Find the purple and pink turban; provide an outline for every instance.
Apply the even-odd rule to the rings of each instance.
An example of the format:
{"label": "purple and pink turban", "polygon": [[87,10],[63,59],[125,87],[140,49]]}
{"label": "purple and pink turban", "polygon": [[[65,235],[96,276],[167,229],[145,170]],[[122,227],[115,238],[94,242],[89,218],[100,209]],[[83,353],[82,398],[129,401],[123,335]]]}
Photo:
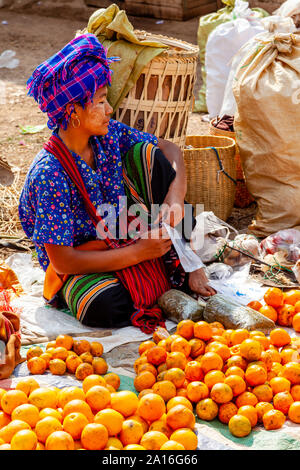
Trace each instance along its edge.
{"label": "purple and pink turban", "polygon": [[111,84],[111,75],[110,64],[120,58],[115,57],[107,58],[106,50],[94,35],[89,33],[77,37],[70,42],[60,51],[38,66],[33,73],[27,83],[28,94],[34,97],[42,112],[46,112],[49,119],[47,124],[50,129],[55,129],[60,126],[66,129],[69,120],[74,109],[74,105],[71,109],[71,113],[67,114],[66,105],[79,103],[84,107],[87,102],[91,101],[98,88]]}

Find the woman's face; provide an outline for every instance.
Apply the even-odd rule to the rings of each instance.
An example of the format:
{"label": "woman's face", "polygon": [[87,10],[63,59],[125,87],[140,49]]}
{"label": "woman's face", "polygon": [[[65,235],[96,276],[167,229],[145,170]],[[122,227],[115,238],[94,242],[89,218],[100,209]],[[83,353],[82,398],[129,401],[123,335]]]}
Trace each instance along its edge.
{"label": "woman's face", "polygon": [[75,112],[79,119],[80,123],[80,130],[85,132],[90,135],[103,135],[107,134],[108,130],[108,125],[110,120],[110,116],[113,111],[113,109],[110,105],[107,100],[107,87],[105,86],[98,89],[95,94],[92,101],[86,104],[84,109],[79,105],[75,105]]}

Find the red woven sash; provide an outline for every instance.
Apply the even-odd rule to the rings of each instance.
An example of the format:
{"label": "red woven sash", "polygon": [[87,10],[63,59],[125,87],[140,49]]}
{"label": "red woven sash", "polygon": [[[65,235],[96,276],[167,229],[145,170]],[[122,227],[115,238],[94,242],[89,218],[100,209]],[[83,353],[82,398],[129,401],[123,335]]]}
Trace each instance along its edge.
{"label": "red woven sash", "polygon": [[[167,278],[165,267],[162,258],[157,258],[152,260],[147,260],[139,264],[125,268],[116,272],[117,276],[124,286],[129,292],[133,301],[135,311],[131,316],[131,321],[133,325],[139,327],[144,332],[149,334],[153,332],[157,326],[165,326],[161,310],[157,304],[158,297],[171,288],[170,282]],[[102,218],[98,215],[95,207],[92,203],[90,199],[79,171],[70,152],[63,142],[57,136],[52,135],[49,140],[43,147],[57,158],[72,181],[76,186],[84,201],[88,213],[96,228],[100,221],[104,229],[107,236],[104,240],[109,248],[114,249],[120,248],[120,244],[109,236],[110,234]],[[126,246],[135,242],[131,239],[121,245]]]}

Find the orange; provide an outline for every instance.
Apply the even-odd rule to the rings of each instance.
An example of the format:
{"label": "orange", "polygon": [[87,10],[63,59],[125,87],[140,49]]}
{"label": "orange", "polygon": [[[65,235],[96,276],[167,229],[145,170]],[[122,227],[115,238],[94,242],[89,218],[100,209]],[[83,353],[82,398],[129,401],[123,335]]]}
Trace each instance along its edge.
{"label": "orange", "polygon": [[120,377],[115,373],[112,372],[105,374],[103,378],[104,378],[105,382],[109,385],[113,386],[115,390],[118,390],[120,386]]}
{"label": "orange", "polygon": [[247,307],[248,307],[253,309],[257,311],[259,311],[262,306],[262,304],[258,301],[253,301],[249,303],[248,302]]}
{"label": "orange", "polygon": [[89,375],[83,380],[82,385],[82,389],[84,393],[88,393],[86,392],[92,387],[96,385],[105,386],[107,385],[105,378],[104,378],[97,374],[92,374],[90,375]]}
{"label": "orange", "polygon": [[240,355],[248,361],[255,361],[260,359],[263,348],[260,342],[252,338],[253,339],[249,338],[245,340],[240,344]]}
{"label": "orange", "polygon": [[162,327],[157,327],[154,332],[152,336],[153,337],[153,341],[157,344],[162,340],[167,339],[170,335],[166,329]]}
{"label": "orange", "polygon": [[208,352],[203,355],[200,361],[200,365],[204,373],[205,374],[211,370],[222,370],[223,366],[223,361],[221,357],[216,353],[212,352]]}
{"label": "orange", "polygon": [[108,389],[107,388],[100,385],[96,385],[92,387],[86,392],[86,393],[85,397],[86,401],[90,407],[91,407],[92,411],[97,412],[105,408],[110,404],[111,400],[111,395]]}
{"label": "orange", "polygon": [[234,330],[232,329],[227,329],[223,331],[222,335],[225,340],[226,340],[226,344],[230,347],[232,346],[231,339],[231,335]]}
{"label": "orange", "polygon": [[191,350],[191,346],[188,341],[184,338],[179,337],[172,342],[171,347],[171,352],[181,352],[187,357],[189,357]]}
{"label": "orange", "polygon": [[255,387],[252,389],[252,393],[256,396],[259,402],[261,401],[264,402],[271,402],[273,398],[273,393],[272,389],[268,383],[264,383],[266,384],[259,385]]}
{"label": "orange", "polygon": [[209,390],[208,386],[204,383],[200,381],[195,381],[189,383],[186,389],[187,391],[187,398],[191,401],[195,403],[199,402],[199,401],[209,397]]}
{"label": "orange", "polygon": [[46,350],[50,349],[51,348],[55,348],[56,346],[56,341],[54,340],[49,342],[48,342],[46,346]]}
{"label": "orange", "polygon": [[154,384],[152,387],[153,392],[158,394],[159,395],[163,398],[165,402],[169,402],[168,401],[176,396],[176,388],[173,382],[172,382],[168,380],[164,380]]}
{"label": "orange", "polygon": [[[294,329],[296,332],[300,332],[300,316],[299,309],[298,313],[295,314],[292,319],[292,325]],[[300,306],[300,301],[299,303],[299,308]]]}
{"label": "orange", "polygon": [[58,401],[58,407],[63,408],[64,408],[67,403],[72,400],[76,399],[85,400],[85,396],[84,391],[80,388],[76,386],[68,386],[70,387],[65,387],[58,392],[58,397],[57,395]]}
{"label": "orange", "polygon": [[199,321],[194,324],[194,337],[200,339],[204,341],[209,341],[211,338],[213,334],[211,326],[205,321]]}
{"label": "orange", "polygon": [[74,341],[72,337],[68,335],[61,334],[56,337],[55,344],[56,347],[63,347],[68,350],[71,350],[73,346]]}
{"label": "orange", "polygon": [[247,405],[240,407],[238,410],[238,415],[240,415],[244,416],[249,419],[251,426],[251,427],[255,427],[257,423],[258,419],[257,411],[255,407],[251,405]]}
{"label": "orange", "polygon": [[46,450],[74,450],[74,441],[71,436],[71,435],[64,431],[56,431],[52,433],[51,433],[47,439],[46,444],[45,446]]}
{"label": "orange", "polygon": [[142,353],[150,349],[151,348],[156,346],[156,344],[155,342],[150,340],[147,340],[140,343],[138,351],[141,356],[142,354]]}
{"label": "orange", "polygon": [[160,450],[185,450],[184,446],[178,442],[170,440],[169,440],[161,446]]}
{"label": "orange", "polygon": [[140,445],[144,447],[147,450],[159,450],[163,444],[167,442],[168,441],[168,437],[164,434],[158,431],[149,431],[143,435],[140,441]]}
{"label": "orange", "polygon": [[284,303],[287,304],[294,306],[296,303],[300,301],[300,290],[291,290],[289,291],[284,293]]}
{"label": "orange", "polygon": [[71,354],[67,357],[65,362],[66,364],[67,371],[73,374],[75,374],[77,368],[81,363],[82,365],[82,360],[74,353],[72,354]]}
{"label": "orange", "polygon": [[37,374],[41,375],[46,371],[47,367],[47,363],[44,359],[39,356],[35,357],[33,357],[27,361],[27,367],[30,372],[31,373],[35,375]]}
{"label": "orange", "polygon": [[102,356],[102,355],[104,351],[103,345],[100,342],[96,341],[92,341],[90,344],[90,352],[94,357],[98,357]]}
{"label": "orange", "polygon": [[268,350],[262,351],[262,352],[260,360],[264,362],[268,372],[271,371],[274,360],[273,362],[273,353],[271,350],[267,349]]}
{"label": "orange", "polygon": [[292,396],[294,401],[300,401],[300,385],[293,385],[290,390],[290,392]]}
{"label": "orange", "polygon": [[263,424],[266,430],[273,430],[278,429],[282,427],[285,421],[285,416],[282,412],[278,410],[273,409],[264,413],[262,420],[263,420]]}
{"label": "orange", "polygon": [[143,390],[139,393],[138,397],[139,401],[142,397],[143,396],[149,393],[153,393],[153,389],[151,388],[152,389],[147,389]]}
{"label": "orange", "polygon": [[226,403],[232,400],[233,396],[233,394],[232,390],[230,386],[224,383],[218,383],[214,385],[213,386],[210,392],[210,396],[212,400],[219,404]]}
{"label": "orange", "polygon": [[166,410],[165,403],[161,396],[154,393],[145,395],[141,398],[138,404],[137,412],[144,420],[152,422],[160,419]]}
{"label": "orange", "polygon": [[45,387],[40,387],[40,388],[33,390],[30,394],[28,398],[29,403],[35,405],[40,410],[43,408],[56,408],[57,404],[57,393],[55,390]]}
{"label": "orange", "polygon": [[249,332],[245,329],[237,329],[233,331],[230,339],[233,346],[241,344],[242,342],[248,338],[249,338]]}
{"label": "orange", "polygon": [[101,424],[97,423],[90,423],[85,426],[82,432],[81,437],[81,441],[84,448],[88,450],[100,450],[104,449],[107,443],[108,439],[108,432],[105,426]]}
{"label": "orange", "polygon": [[154,368],[157,372],[158,375],[160,373],[167,370],[168,368],[167,369],[167,364],[165,363],[163,363],[158,366],[157,367],[157,368],[153,366],[150,364],[147,365],[150,366]]}
{"label": "orange", "polygon": [[23,391],[19,390],[8,390],[8,391],[4,393],[1,399],[1,407],[4,412],[8,414],[11,414],[14,409],[18,406],[27,403],[28,400],[26,395]]}
{"label": "orange", "polygon": [[134,380],[134,384],[135,388],[138,392],[142,391],[144,389],[150,388],[154,385],[156,381],[156,377],[155,376],[152,372],[148,371],[143,371],[136,376]]}
{"label": "orange", "polygon": [[114,409],[120,413],[125,417],[133,415],[136,411],[138,407],[139,403],[138,397],[133,392],[129,391],[119,391],[111,394],[111,408]]}
{"label": "orange", "polygon": [[172,368],[170,369],[169,369],[165,372],[164,379],[170,381],[174,384],[176,388],[179,388],[183,386],[185,379],[185,374],[183,370],[179,368]]}
{"label": "orange", "polygon": [[82,353],[79,357],[82,361],[83,363],[87,363],[91,364],[93,363],[93,359],[94,359],[91,353],[89,352],[84,352],[86,353]]}
{"label": "orange", "polygon": [[51,408],[44,408],[40,410],[39,415],[39,419],[42,419],[48,416],[50,416],[54,417],[60,421],[61,423],[62,421],[62,414],[59,410]]}
{"label": "orange", "polygon": [[[40,387],[38,382],[33,378],[29,377],[25,377],[27,378],[20,379],[16,385],[15,388],[16,390],[20,390],[24,392],[27,396],[34,390]],[[1,398],[1,394],[0,396]]]}
{"label": "orange", "polygon": [[48,416],[38,421],[35,428],[35,432],[39,441],[43,443],[45,443],[47,438],[52,432],[56,431],[63,430],[63,426],[59,420],[51,416]]}
{"label": "orange", "polygon": [[13,420],[19,420],[24,421],[29,424],[31,428],[35,427],[40,418],[39,414],[39,410],[35,405],[29,404],[23,404],[18,406],[12,411],[11,418]]}
{"label": "orange", "polygon": [[74,412],[69,414],[64,418],[63,423],[63,429],[72,436],[73,439],[76,440],[80,439],[82,431],[84,428],[89,422],[87,418],[83,413],[78,412]]}
{"label": "orange", "polygon": [[10,443],[12,438],[18,431],[26,429],[30,430],[30,428],[29,424],[23,421],[19,420],[13,420],[10,422],[0,430],[0,438],[6,443]]}
{"label": "orange", "polygon": [[177,391],[176,396],[187,397],[187,392],[186,388],[182,387],[178,388],[177,387]]}
{"label": "orange", "polygon": [[119,437],[121,441],[124,446],[131,444],[138,444],[140,441],[144,433],[143,432],[143,427],[138,421],[130,419],[127,419],[122,422],[121,431],[119,435]]}
{"label": "orange", "polygon": [[246,384],[244,380],[241,376],[237,375],[227,375],[229,376],[225,377],[224,383],[228,385],[231,389],[233,394],[233,397],[235,397],[246,391]]}
{"label": "orange", "polygon": [[271,344],[277,347],[282,347],[291,343],[291,338],[287,331],[281,328],[274,328],[270,333],[270,340]]}
{"label": "orange", "polygon": [[288,412],[288,416],[291,421],[295,423],[300,424],[300,401],[295,401],[297,402],[293,402],[290,407]]}
{"label": "orange", "polygon": [[83,400],[78,399],[74,399],[74,400],[69,401],[65,406],[63,410],[63,418],[64,418],[69,414],[75,412],[79,412],[85,415],[90,423],[91,422],[92,422],[94,418],[92,411],[88,403]]}
{"label": "orange", "polygon": [[167,411],[168,411],[175,406],[179,404],[180,404],[187,407],[188,408],[192,411],[193,411],[193,406],[190,400],[185,397],[179,396],[175,396],[175,397],[170,399],[167,403]]}
{"label": "orange", "polygon": [[123,449],[123,445],[119,439],[115,437],[109,437],[106,445],[107,447],[112,446],[116,449],[122,450]]}
{"label": "orange", "polygon": [[52,358],[55,359],[60,359],[64,361],[65,361],[68,356],[68,350],[64,347],[60,346],[53,349],[55,350],[52,352]]}
{"label": "orange", "polygon": [[46,363],[46,368],[50,367],[49,366],[49,363],[52,357],[52,355],[46,352],[42,353],[39,357],[39,358],[44,360]]}
{"label": "orange", "polygon": [[261,361],[262,359],[265,363],[266,361],[267,366],[271,363],[277,362],[280,363],[281,361],[281,357],[279,351],[276,349],[270,348],[267,350],[262,352]]}
{"label": "orange", "polygon": [[273,398],[273,403],[274,409],[278,410],[285,414],[285,415],[289,413],[288,412],[289,408],[294,401],[292,395],[287,391],[276,393]]}
{"label": "orange", "polygon": [[245,374],[243,369],[237,366],[231,366],[226,370],[225,375],[226,377],[230,375],[237,375],[241,377],[242,378],[244,378]]}
{"label": "orange", "polygon": [[0,411],[0,429],[7,425],[11,420],[11,419],[10,415],[4,412],[5,411]]}
{"label": "orange", "polygon": [[263,367],[253,364],[255,365],[250,365],[246,370],[245,375],[245,379],[248,385],[253,386],[261,385],[265,383],[267,379],[267,372]]}
{"label": "orange", "polygon": [[109,436],[115,436],[119,434],[122,428],[122,424],[124,420],[124,418],[121,413],[115,410],[111,409],[105,409],[101,410],[96,414],[94,418],[94,422],[97,423],[104,425],[106,427]]}
{"label": "orange", "polygon": [[182,428],[184,429],[179,429],[173,432],[171,436],[170,435],[170,440],[177,442],[184,446],[185,451],[186,450],[196,450],[197,448],[198,442],[196,434],[190,429],[188,428]]}
{"label": "orange", "polygon": [[245,405],[250,405],[254,406],[258,403],[258,399],[257,398],[252,392],[246,391],[236,397],[236,401],[235,402],[238,408],[239,408]]}
{"label": "orange", "polygon": [[[99,372],[95,370],[95,368],[91,364],[81,362],[83,363],[79,364],[77,368],[76,367],[75,375],[78,380],[82,380],[83,381],[86,377],[95,373],[96,374],[100,373]],[[96,359],[100,359],[102,358],[98,358]]]}
{"label": "orange", "polygon": [[32,346],[27,350],[26,357],[26,358],[28,362],[31,358],[40,356],[43,352],[43,349],[41,347],[37,346]]}
{"label": "orange", "polygon": [[282,349],[280,353],[281,359],[281,364],[284,365],[288,363],[289,362],[295,362],[299,363],[300,361],[300,356],[299,352],[291,348],[284,348],[286,349]]}
{"label": "orange", "polygon": [[262,423],[263,416],[266,412],[271,410],[273,409],[273,405],[270,403],[261,401],[256,404],[255,408],[257,412],[258,422],[261,423]]}
{"label": "orange", "polygon": [[166,422],[168,426],[174,430],[181,428],[189,428],[193,429],[195,425],[195,417],[193,412],[185,406],[180,404],[171,408],[167,413]]}
{"label": "orange", "polygon": [[50,372],[54,375],[63,375],[66,371],[66,364],[62,359],[56,358],[49,361],[49,368]]}
{"label": "orange", "polygon": [[270,345],[270,340],[265,336],[259,335],[255,335],[251,338],[254,340],[258,341],[261,345],[263,349],[262,353],[261,354],[265,351],[269,349]]}
{"label": "orange", "polygon": [[154,347],[149,349],[146,354],[147,360],[150,364],[152,364],[156,366],[162,363],[166,362],[167,356],[167,352],[165,349],[158,346],[156,346]]}
{"label": "orange", "polygon": [[269,305],[264,305],[259,309],[259,313],[260,313],[271,320],[276,323],[278,315],[277,310],[273,307]]}
{"label": "orange", "polygon": [[179,368],[183,370],[185,369],[187,363],[187,359],[185,355],[181,352],[172,352],[168,353],[166,360],[167,369],[175,368]]}
{"label": "orange", "polygon": [[219,331],[222,335],[222,333],[225,329],[223,324],[221,322],[215,321],[210,323],[210,327],[211,327],[213,331]]}
{"label": "orange", "polygon": [[188,320],[183,320],[178,323],[177,326],[176,333],[184,338],[188,340],[192,339],[194,335],[194,323],[192,320],[186,319]]}
{"label": "orange", "polygon": [[218,414],[218,407],[217,403],[210,398],[206,398],[204,399],[199,401],[196,406],[196,410],[197,416],[201,419],[206,421],[210,421],[216,418]]}
{"label": "orange", "polygon": [[266,292],[264,296],[264,300],[266,304],[276,308],[280,307],[283,303],[284,299],[284,295],[282,291],[278,288],[274,287],[270,287]]}
{"label": "orange", "polygon": [[147,450],[144,447],[139,444],[130,444],[126,446],[125,445],[124,450]]}
{"label": "orange", "polygon": [[247,361],[241,356],[237,354],[235,354],[229,358],[226,362],[226,369],[227,369],[233,366],[241,368],[243,370],[245,370],[247,366]]}
{"label": "orange", "polygon": [[226,402],[228,403],[221,404],[219,408],[218,414],[218,418],[222,423],[227,424],[228,424],[231,417],[237,414],[238,410],[237,406],[232,402]]}
{"label": "orange", "polygon": [[95,374],[103,375],[107,373],[108,369],[108,367],[107,363],[104,358],[100,357],[94,357],[92,362],[92,366]]}
{"label": "orange", "polygon": [[223,383],[225,379],[225,375],[222,371],[218,370],[212,370],[207,373],[204,378],[204,382],[207,386],[209,390],[216,384],[219,383]]}
{"label": "orange", "polygon": [[157,382],[164,380],[165,380],[166,371],[163,371],[159,373],[156,378]]}
{"label": "orange", "polygon": [[80,339],[82,340],[74,340],[73,345],[73,350],[79,357],[82,353],[86,352],[90,352],[91,348],[90,342],[84,339]]}
{"label": "orange", "polygon": [[193,359],[197,357],[202,354],[204,354],[206,345],[204,341],[197,338],[192,338],[189,342],[191,349],[190,355]]}
{"label": "orange", "polygon": [[189,361],[186,366],[184,371],[185,373],[186,379],[190,381],[202,381],[204,377],[204,374],[199,362],[195,361]]}
{"label": "orange", "polygon": [[238,437],[245,437],[250,434],[251,430],[251,424],[248,418],[247,417],[240,414],[235,414],[229,421],[228,426],[229,430],[233,436]]}
{"label": "orange", "polygon": [[[207,342],[207,345],[211,344],[213,342],[221,343],[222,344],[228,346],[228,341],[223,335],[223,334],[216,335],[214,334],[211,339]],[[223,330],[222,331],[223,333]]]}
{"label": "orange", "polygon": [[291,305],[289,305],[285,304],[277,309],[278,315],[277,320],[277,324],[281,326],[292,326],[293,317],[295,313],[295,308]]}
{"label": "orange", "polygon": [[159,372],[158,369],[160,366],[157,368],[151,364],[146,362],[146,363],[139,365],[137,369],[137,375],[138,375],[142,372],[146,371],[151,372],[156,378],[158,374],[164,370],[166,370],[166,364],[164,363],[160,365],[162,366]]}
{"label": "orange", "polygon": [[295,311],[296,313],[300,312],[300,301],[299,300],[295,303],[294,307],[295,305]]}
{"label": "orange", "polygon": [[223,360],[224,361],[226,361],[231,355],[229,347],[225,344],[221,343],[217,341],[213,341],[207,345],[205,352],[214,352],[218,354]]}
{"label": "orange", "polygon": [[[136,414],[129,416],[128,419],[132,419],[137,421],[142,425],[144,432],[144,433],[148,431],[149,430],[149,426],[147,422],[140,416]],[[161,420],[163,418],[162,416]]]}
{"label": "orange", "polygon": [[282,376],[289,380],[293,385],[300,384],[300,363],[291,362],[286,364],[283,368],[282,372]]}
{"label": "orange", "polygon": [[11,450],[35,450],[37,445],[37,437],[35,433],[31,430],[19,430],[13,437],[11,441]]}

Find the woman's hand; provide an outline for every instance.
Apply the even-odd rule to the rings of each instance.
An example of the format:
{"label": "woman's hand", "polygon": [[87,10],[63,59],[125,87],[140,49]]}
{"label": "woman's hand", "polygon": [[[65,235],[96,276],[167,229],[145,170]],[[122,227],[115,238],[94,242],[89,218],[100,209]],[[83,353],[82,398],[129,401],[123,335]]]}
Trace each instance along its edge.
{"label": "woman's hand", "polygon": [[190,287],[192,291],[205,297],[208,297],[216,294],[216,292],[213,288],[209,286],[209,282],[203,268],[201,268],[197,270],[190,273],[189,274],[189,287]]}
{"label": "woman's hand", "polygon": [[139,249],[139,256],[142,261],[153,259],[161,257],[169,251],[171,247],[172,243],[165,229],[161,228],[162,229],[157,229],[147,232],[136,242],[135,246],[138,251]]}

